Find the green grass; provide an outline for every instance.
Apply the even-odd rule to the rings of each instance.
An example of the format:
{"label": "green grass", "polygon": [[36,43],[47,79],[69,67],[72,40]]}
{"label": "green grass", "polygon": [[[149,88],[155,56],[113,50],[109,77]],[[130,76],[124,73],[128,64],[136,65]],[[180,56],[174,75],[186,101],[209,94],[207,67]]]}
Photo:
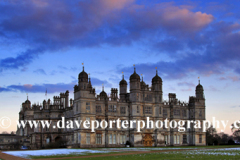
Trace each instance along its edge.
{"label": "green grass", "polygon": [[29,156],[26,158],[37,159],[52,158],[56,158],[71,157],[85,156],[98,155],[110,154],[123,153],[127,153],[125,152],[109,152],[107,153],[89,153],[75,154],[66,154],[68,155],[63,154],[48,156]]}
{"label": "green grass", "polygon": [[[134,159],[138,156],[139,156],[138,159],[141,159],[143,155],[145,158],[156,159],[154,158],[159,159],[159,155],[165,159],[174,159],[174,157],[186,159],[192,158],[193,159],[198,159],[202,157],[206,158],[205,159],[209,158],[210,159],[215,157],[213,156],[215,155],[202,155],[199,157],[199,155],[193,155],[195,156],[194,158],[190,157],[186,157],[185,152],[195,152],[193,151],[179,151],[179,155],[171,154],[169,153],[176,153],[177,151],[174,152],[158,153],[139,154],[137,155],[128,155],[127,157],[131,157]],[[60,155],[44,156],[30,156],[27,158],[35,159],[54,158],[68,158],[65,160],[74,160],[70,158],[72,157],[76,157],[79,156],[79,157],[83,156],[100,155],[105,155],[121,153],[125,153],[134,152],[130,150],[119,150],[118,152],[100,153],[86,153],[76,154],[76,153],[64,155],[65,154]],[[205,151],[204,149],[215,148],[213,149],[230,148],[234,147],[235,148],[240,147],[240,145],[227,145],[225,146],[183,146],[163,147],[139,147],[142,148],[146,148],[146,151],[150,151],[156,149],[156,148],[160,148],[168,150],[172,148],[199,149],[203,149],[203,151]],[[111,159],[114,157],[97,157],[100,159]],[[91,150],[102,150],[102,149],[106,150],[109,148],[95,148]],[[127,160],[126,157],[123,156],[118,156],[117,155],[118,159],[122,159]],[[234,159],[235,157],[230,156]],[[216,157],[215,158],[219,159],[220,158]],[[79,149],[81,148],[77,148],[75,149]],[[142,151],[144,150],[140,150],[138,151]],[[138,147],[134,148],[137,149],[137,148]],[[240,157],[237,158],[240,159]],[[93,159],[95,158],[90,158]],[[73,159],[76,160],[78,159]]]}
{"label": "green grass", "polygon": [[[154,153],[142,154],[128,155],[103,157],[82,158],[81,159],[77,158],[71,159],[63,159],[66,160],[83,160],[87,159],[96,160],[110,160],[114,159],[121,160],[146,160],[144,159],[155,160],[161,159],[166,160],[179,160],[183,159],[194,160],[200,159],[205,160],[219,159],[217,160],[233,160],[237,159],[238,160],[240,159],[240,155],[239,150],[223,151],[218,151],[215,149],[210,149],[206,151],[205,150],[197,151],[182,151],[166,152]],[[233,154],[231,155],[223,155],[225,154]]]}

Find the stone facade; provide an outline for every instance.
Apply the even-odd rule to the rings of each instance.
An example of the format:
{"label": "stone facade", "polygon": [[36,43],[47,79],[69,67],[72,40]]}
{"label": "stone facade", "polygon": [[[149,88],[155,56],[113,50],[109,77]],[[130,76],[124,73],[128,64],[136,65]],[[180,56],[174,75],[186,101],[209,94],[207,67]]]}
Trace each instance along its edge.
{"label": "stone facade", "polygon": [[21,136],[17,136],[16,134],[0,134],[0,150],[18,149],[21,148],[19,147],[25,143],[25,142],[24,138],[23,140]]}
{"label": "stone facade", "polygon": [[[63,116],[68,120],[76,120],[80,121],[91,120],[103,121],[116,120],[119,118],[122,120],[146,120],[147,117],[154,121],[160,120],[164,121],[165,119],[178,121],[181,120],[198,120],[201,122],[206,118],[205,109],[205,100],[203,86],[199,83],[196,87],[196,95],[188,97],[190,102],[186,103],[179,101],[174,93],[169,93],[169,101],[163,101],[162,80],[156,70],[156,74],[152,79],[152,83],[151,87],[144,82],[136,72],[134,67],[134,72],[130,77],[130,93],[127,92],[127,83],[123,76],[119,84],[119,97],[117,88],[112,88],[110,96],[107,95],[103,88],[100,94],[96,95],[95,90],[92,86],[91,81],[83,66],[83,70],[78,77],[78,85],[74,85],[74,100],[70,99],[70,106],[69,103],[69,92],[63,93],[58,96],[53,96],[53,102],[44,100],[42,105],[35,104],[31,106],[31,102],[28,100],[22,105],[22,109],[19,114],[19,119],[22,120],[30,119],[35,120],[52,120],[52,126],[56,124]],[[26,128],[18,129],[17,133],[23,136],[30,136],[31,148],[41,148],[52,142],[56,141],[63,138],[67,140],[67,146],[87,148],[90,147],[125,147],[126,141],[130,141],[132,146],[160,146],[199,145],[206,145],[205,136],[207,135],[200,129],[194,129],[193,125],[184,132],[178,132],[178,129],[171,129],[164,126],[160,129],[155,128],[151,129],[146,128],[141,130],[141,132],[137,132],[136,123],[133,123],[133,129],[118,129],[115,124],[112,129],[106,128],[107,129],[97,128],[94,133],[89,129],[84,128],[82,123],[78,128],[75,124],[73,129],[59,129],[51,127],[48,130],[41,127],[34,129]]]}

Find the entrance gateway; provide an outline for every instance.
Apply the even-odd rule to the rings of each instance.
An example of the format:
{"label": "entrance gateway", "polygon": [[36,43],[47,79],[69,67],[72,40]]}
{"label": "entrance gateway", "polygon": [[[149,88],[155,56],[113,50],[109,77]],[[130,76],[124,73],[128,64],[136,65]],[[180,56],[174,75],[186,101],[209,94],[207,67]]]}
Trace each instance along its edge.
{"label": "entrance gateway", "polygon": [[151,134],[147,134],[143,137],[143,141],[144,147],[152,147],[153,141],[153,136],[152,138]]}

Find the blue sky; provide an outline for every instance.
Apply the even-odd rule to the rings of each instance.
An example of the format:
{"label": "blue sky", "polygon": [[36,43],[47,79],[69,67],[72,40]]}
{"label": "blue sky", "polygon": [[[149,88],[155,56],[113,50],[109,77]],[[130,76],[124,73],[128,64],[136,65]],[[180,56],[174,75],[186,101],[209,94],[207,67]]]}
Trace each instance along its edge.
{"label": "blue sky", "polygon": [[[73,97],[73,87],[76,83],[78,75],[82,69],[83,62],[86,72],[90,73],[93,85],[99,94],[103,82],[106,90],[109,94],[111,87],[118,88],[118,84],[121,79],[121,72],[123,71],[127,80],[132,73],[134,64],[139,75],[143,74],[146,83],[151,84],[151,80],[155,73],[155,66],[163,80],[164,99],[167,99],[167,93],[176,93],[178,98],[183,101],[188,101],[189,96],[195,95],[195,87],[198,83],[198,76],[201,80],[201,83],[204,87],[206,99],[207,119],[211,120],[213,116],[220,120],[229,120],[229,124],[239,119],[240,104],[239,99],[240,63],[240,14],[238,9],[240,5],[240,1],[180,1],[114,0],[95,0],[67,1],[55,0],[49,1],[45,0],[7,1],[0,2],[0,83],[1,108],[0,117],[9,116],[13,121],[17,120],[21,103],[26,100],[27,92],[31,101],[41,103],[45,97],[45,92],[47,87],[49,99],[63,91],[70,90],[70,97]],[[16,129],[15,122],[8,131]],[[231,133],[229,128],[224,132]]]}

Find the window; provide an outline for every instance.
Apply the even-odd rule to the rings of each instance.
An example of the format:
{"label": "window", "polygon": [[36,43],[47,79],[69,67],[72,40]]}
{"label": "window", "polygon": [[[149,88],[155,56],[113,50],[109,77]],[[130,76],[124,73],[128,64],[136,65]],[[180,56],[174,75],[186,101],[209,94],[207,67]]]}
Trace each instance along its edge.
{"label": "window", "polygon": [[72,143],[74,140],[74,135],[72,135]]}
{"label": "window", "polygon": [[179,136],[175,135],[174,136],[174,144],[177,144],[177,137]]}
{"label": "window", "polygon": [[202,135],[199,135],[199,143],[202,143]]}
{"label": "window", "polygon": [[113,144],[116,144],[116,134],[113,134]]}
{"label": "window", "polygon": [[152,107],[146,106],[145,109],[145,113],[147,114],[151,114],[152,112]]}
{"label": "window", "polygon": [[[81,139],[81,135],[82,134],[78,133],[78,143],[80,143]],[[89,140],[89,142],[90,142],[90,141]]]}
{"label": "window", "polygon": [[117,110],[117,109],[116,105],[109,105],[108,110],[110,112],[116,112]]}
{"label": "window", "polygon": [[[90,117],[86,117],[86,121],[89,121],[90,123]],[[90,124],[86,124],[87,127],[90,127]]]}
{"label": "window", "polygon": [[164,140],[165,140],[165,144],[169,143],[168,142],[168,136],[166,134]]}
{"label": "window", "polygon": [[99,127],[97,128],[101,128],[100,123],[101,123],[101,119],[96,119],[99,123]]}
{"label": "window", "polygon": [[96,144],[102,144],[102,134],[96,134]]}
{"label": "window", "polygon": [[184,110],[182,112],[183,117],[186,117],[187,115],[186,111],[187,112],[188,111]]}
{"label": "window", "polygon": [[96,108],[96,113],[101,113],[102,112],[101,107],[101,105],[97,105]]}
{"label": "window", "polygon": [[86,144],[90,144],[90,133],[86,133]]}
{"label": "window", "polygon": [[90,110],[90,103],[88,102],[86,102],[86,110]]}
{"label": "window", "polygon": [[120,135],[120,144],[125,144],[126,140],[126,136],[124,135]]}
{"label": "window", "polygon": [[178,109],[174,109],[174,114],[175,116],[179,116],[180,114],[180,110]]}
{"label": "window", "polygon": [[0,139],[0,143],[4,142],[3,141],[3,139]]}
{"label": "window", "polygon": [[202,117],[202,110],[200,108],[199,113],[199,117]]}
{"label": "window", "polygon": [[168,116],[167,109],[163,109],[163,116]]}
{"label": "window", "polygon": [[139,106],[137,106],[137,113],[139,113]]}
{"label": "window", "polygon": [[180,144],[180,135],[177,135],[177,144]]}
{"label": "window", "polygon": [[183,136],[183,144],[187,144],[187,135],[185,133]]}
{"label": "window", "polygon": [[109,144],[112,144],[112,134],[109,134]]}
{"label": "window", "polygon": [[120,109],[120,113],[122,114],[126,114],[126,107],[125,106],[121,106]]}

